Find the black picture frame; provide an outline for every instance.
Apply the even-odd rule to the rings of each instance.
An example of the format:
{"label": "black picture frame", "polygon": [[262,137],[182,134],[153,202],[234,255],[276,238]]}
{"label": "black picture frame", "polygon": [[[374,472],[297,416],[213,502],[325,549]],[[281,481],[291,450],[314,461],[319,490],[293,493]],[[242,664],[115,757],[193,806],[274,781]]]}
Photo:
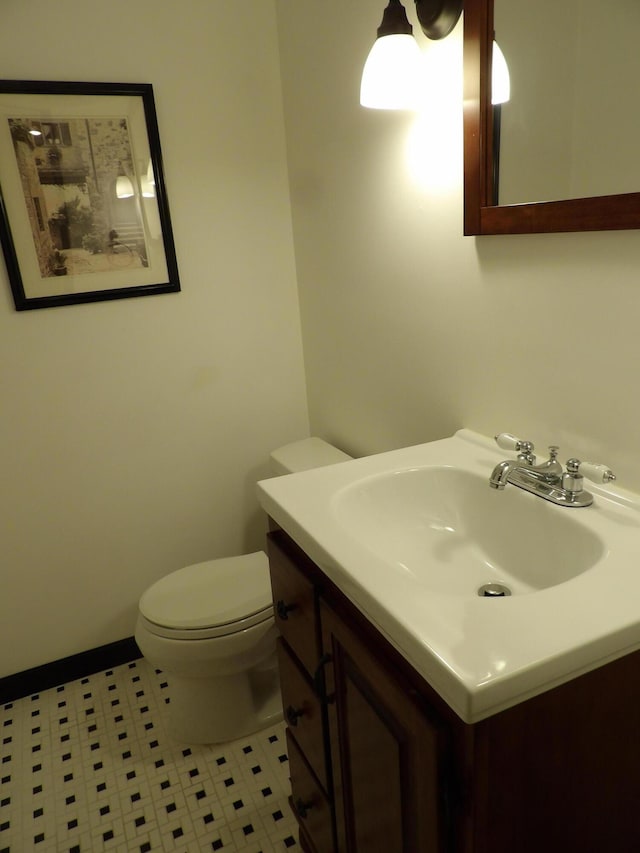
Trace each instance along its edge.
{"label": "black picture frame", "polygon": [[162,164],[160,141],[152,84],[0,80],[0,238],[16,311],[174,292],[181,290]]}

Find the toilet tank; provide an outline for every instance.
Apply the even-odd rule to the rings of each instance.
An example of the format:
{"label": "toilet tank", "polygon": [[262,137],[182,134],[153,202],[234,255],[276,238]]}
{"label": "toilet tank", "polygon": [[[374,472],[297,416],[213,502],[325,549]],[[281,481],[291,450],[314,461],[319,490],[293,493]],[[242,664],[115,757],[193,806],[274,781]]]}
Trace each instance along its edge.
{"label": "toilet tank", "polygon": [[312,437],[288,444],[270,453],[270,465],[273,476],[294,473],[350,460],[352,457],[317,437]]}

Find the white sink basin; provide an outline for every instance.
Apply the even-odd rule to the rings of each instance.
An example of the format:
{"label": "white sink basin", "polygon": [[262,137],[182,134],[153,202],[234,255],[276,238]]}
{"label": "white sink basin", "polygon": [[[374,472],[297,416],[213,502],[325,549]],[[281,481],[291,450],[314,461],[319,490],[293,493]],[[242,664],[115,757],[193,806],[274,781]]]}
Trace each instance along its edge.
{"label": "white sink basin", "polygon": [[[407,659],[466,722],[475,722],[640,647],[640,498],[617,487],[588,485],[595,499],[592,507],[560,507],[509,484],[502,492],[489,488],[489,477],[496,464],[510,454],[498,449],[492,440],[463,429],[450,438],[260,482],[257,493],[262,506]],[[504,583],[513,594],[492,600],[478,595],[480,584]]]}
{"label": "white sink basin", "polygon": [[606,551],[600,537],[577,523],[572,514],[581,510],[557,507],[513,486],[500,492],[489,487],[488,477],[453,467],[433,466],[382,474],[358,481],[338,492],[330,504],[337,522],[366,549],[387,560],[392,570],[407,573],[421,586],[440,593],[470,595],[487,583],[503,584],[514,594],[532,592],[562,583],[593,567]]}

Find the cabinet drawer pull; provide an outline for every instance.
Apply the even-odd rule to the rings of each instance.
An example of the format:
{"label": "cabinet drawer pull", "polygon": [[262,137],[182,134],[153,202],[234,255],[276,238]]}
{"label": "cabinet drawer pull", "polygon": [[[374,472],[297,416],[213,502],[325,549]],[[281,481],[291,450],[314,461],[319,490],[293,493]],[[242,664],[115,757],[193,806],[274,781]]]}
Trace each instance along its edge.
{"label": "cabinet drawer pull", "polygon": [[334,697],[327,696],[326,688],[324,667],[333,660],[332,655],[330,654],[324,654],[320,659],[314,674],[313,679],[315,693],[323,703],[332,703]]}
{"label": "cabinet drawer pull", "polygon": [[301,819],[306,819],[308,815],[308,811],[313,807],[314,803],[312,802],[304,802],[300,797],[296,799],[295,804],[296,813],[298,814]]}
{"label": "cabinet drawer pull", "polygon": [[290,726],[298,726],[298,719],[304,715],[304,710],[294,708],[291,704],[286,708],[285,715],[287,720]]}
{"label": "cabinet drawer pull", "polygon": [[298,605],[294,604],[286,604],[284,600],[281,599],[276,602],[276,611],[279,618],[284,621],[287,621],[289,617],[289,613],[297,609]]}

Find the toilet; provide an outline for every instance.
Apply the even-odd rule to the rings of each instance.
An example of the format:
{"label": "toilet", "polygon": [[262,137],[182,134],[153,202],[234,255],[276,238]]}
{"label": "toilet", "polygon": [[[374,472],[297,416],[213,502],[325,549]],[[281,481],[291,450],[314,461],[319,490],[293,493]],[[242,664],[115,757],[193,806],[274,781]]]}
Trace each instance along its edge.
{"label": "toilet", "polygon": [[[140,597],[135,639],[142,654],[152,665],[166,673],[169,690],[168,720],[170,733],[175,740],[186,743],[218,743],[234,740],[273,724],[282,718],[275,644],[277,635],[272,604],[268,559],[263,551],[250,554],[211,560],[181,568],[156,582]],[[270,455],[271,473],[276,476],[347,461],[351,457],[318,438],[310,438],[281,447]]]}

